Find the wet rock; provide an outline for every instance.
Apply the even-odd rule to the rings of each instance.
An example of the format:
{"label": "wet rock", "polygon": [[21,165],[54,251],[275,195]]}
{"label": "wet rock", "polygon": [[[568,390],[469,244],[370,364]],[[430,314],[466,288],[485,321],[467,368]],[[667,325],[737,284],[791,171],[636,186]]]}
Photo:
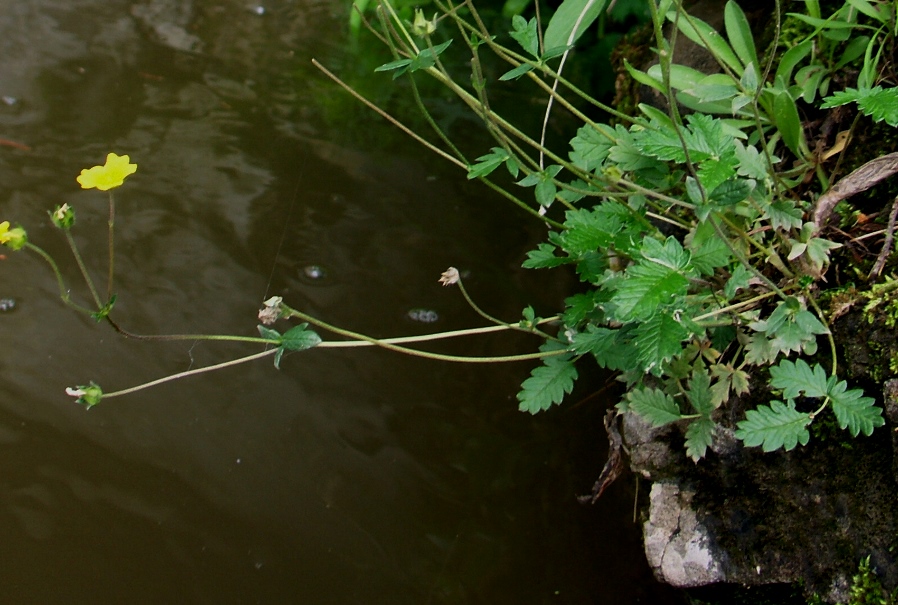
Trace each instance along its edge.
{"label": "wet rock", "polygon": [[868,437],[852,438],[847,431],[839,430],[831,416],[819,418],[811,442],[790,452],[763,453],[759,448],[744,448],[732,435],[736,420],[744,418],[744,410],[767,402],[771,396],[760,383],[752,386],[752,400],[731,402],[726,415],[716,419],[722,425],[706,458],[696,464],[686,457],[683,442],[684,427],[670,425],[661,430],[650,428],[642,420],[625,415],[623,434],[633,470],[654,482],[650,491],[647,519],[644,525],[644,544],[647,558],[658,580],[684,588],[720,582],[753,585],[802,582],[808,594],[817,593],[830,603],[847,601],[847,588],[860,560],[867,555],[888,590],[898,585],[898,564],[894,551],[894,536],[898,534],[898,466],[893,462],[898,459],[898,380],[886,382],[883,397],[887,424]]}
{"label": "wet rock", "polygon": [[686,588],[727,581],[723,570],[727,555],[714,546],[709,531],[699,520],[692,504],[694,492],[688,489],[682,489],[677,483],[659,482],[651,486],[649,518],[644,527],[645,548],[648,561],[657,576],[673,586]]}

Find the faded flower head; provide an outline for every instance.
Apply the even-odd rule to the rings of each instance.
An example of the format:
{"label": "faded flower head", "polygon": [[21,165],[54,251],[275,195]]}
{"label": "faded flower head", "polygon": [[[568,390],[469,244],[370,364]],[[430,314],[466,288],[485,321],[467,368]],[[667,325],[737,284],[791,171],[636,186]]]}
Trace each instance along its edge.
{"label": "faded flower head", "polygon": [[0,244],[4,245],[16,251],[22,248],[27,241],[27,234],[22,227],[16,227],[11,229],[9,221],[0,222]]}
{"label": "faded flower head", "polygon": [[66,394],[77,398],[75,402],[84,405],[89,409],[100,402],[103,396],[103,392],[99,386],[92,381],[89,385],[85,386],[84,385],[73,388],[69,387],[66,388]]}
{"label": "faded flower head", "polygon": [[83,169],[76,179],[83,189],[96,188],[105,191],[122,185],[126,177],[136,172],[137,164],[131,164],[129,155],[119,156],[114,153],[108,153],[104,166],[95,166],[89,169]]}
{"label": "faded flower head", "polygon": [[435,14],[432,20],[428,21],[425,17],[422,9],[415,9],[415,17],[412,26],[412,31],[416,36],[421,37],[429,36],[435,32],[437,28],[437,14]]}
{"label": "faded flower head", "polygon": [[439,281],[443,286],[447,286],[455,284],[458,282],[460,277],[457,269],[453,267],[449,267],[446,271],[442,273]]}
{"label": "faded flower head", "polygon": [[258,314],[258,318],[263,325],[271,325],[279,318],[282,312],[282,308],[281,305],[283,300],[282,297],[276,296],[263,302],[263,307]]}
{"label": "faded flower head", "polygon": [[52,223],[61,229],[68,230],[73,226],[75,221],[75,217],[73,209],[65,202],[62,206],[58,206],[54,211],[50,213]]}

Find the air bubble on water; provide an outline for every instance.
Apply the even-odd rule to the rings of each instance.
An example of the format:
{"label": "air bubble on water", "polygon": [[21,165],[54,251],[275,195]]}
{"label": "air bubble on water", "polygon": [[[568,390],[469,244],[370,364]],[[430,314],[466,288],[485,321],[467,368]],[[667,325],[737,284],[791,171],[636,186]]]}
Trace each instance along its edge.
{"label": "air bubble on water", "polygon": [[433,323],[439,320],[439,316],[437,312],[433,310],[420,308],[416,308],[408,311],[407,314],[408,318],[414,321],[422,323]]}
{"label": "air bubble on water", "polygon": [[308,265],[303,268],[303,273],[306,277],[310,279],[317,280],[325,278],[327,274],[326,270],[322,267],[318,265]]}

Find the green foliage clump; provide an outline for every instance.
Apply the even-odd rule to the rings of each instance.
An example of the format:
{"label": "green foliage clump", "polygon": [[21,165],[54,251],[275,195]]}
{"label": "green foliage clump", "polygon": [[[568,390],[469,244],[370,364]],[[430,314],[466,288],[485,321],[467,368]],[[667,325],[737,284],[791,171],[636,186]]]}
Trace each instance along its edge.
{"label": "green foliage clump", "polygon": [[[465,4],[467,18],[451,5],[435,4],[458,28],[471,55],[472,87],[465,87],[438,59],[449,43],[438,30],[413,43],[398,18],[392,22],[398,33],[388,40],[398,58],[380,69],[430,75],[451,89],[481,117],[497,144],[472,162],[440,133],[457,162],[467,167],[468,179],[480,179],[550,226],[549,238],[528,254],[523,267],[543,270],[571,265],[586,290],[567,299],[557,336],[548,336],[543,351],[551,353],[523,384],[518,396],[521,410],[536,414],[562,402],[577,378],[576,364],[589,357],[600,367],[616,371],[627,390],[617,409],[637,413],[655,426],[682,424],[688,456],[697,461],[708,454],[719,427],[719,409],[763,383],[771,399],[746,413],[734,433],[746,446],[790,450],[811,440],[810,424],[823,413],[832,414],[836,425],[853,437],[870,434],[885,422],[874,400],[838,377],[838,351],[819,301],[832,251],[842,246],[824,230],[827,211],[814,206],[813,198],[829,186],[817,152],[811,151],[801,116],[807,104],[828,94],[837,72],[849,65],[859,65],[858,86],[828,97],[818,110],[854,102],[867,114],[892,125],[895,90],[877,84],[883,45],[894,43],[894,6],[862,0],[851,0],[827,18],[816,2],[807,2],[807,12],[789,14],[807,30],[792,49],[761,61],[749,21],[736,2],[727,2],[721,34],[671,0],[649,3],[659,63],[643,71],[627,64],[631,78],[656,90],[667,102],[667,111],[641,104],[638,115],[625,115],[587,95],[562,78],[564,63],[577,41],[606,8],[605,1],[566,0],[544,21],[515,15],[509,37],[520,49],[503,46],[483,27],[470,3]],[[583,121],[564,151],[546,145],[545,132],[530,136],[491,110],[480,61],[487,48],[510,65],[500,80],[531,83],[551,95],[545,121],[556,103]],[[719,64],[719,73],[704,73],[671,60],[678,35],[706,50]],[[569,98],[593,105],[614,117],[615,125],[590,120]],[[491,181],[502,170],[516,180],[517,190],[499,187]],[[531,189],[532,203],[521,197],[519,189]],[[817,351],[821,338],[830,346]],[[664,36],[668,22],[675,33]],[[684,118],[678,108],[692,110]]]}

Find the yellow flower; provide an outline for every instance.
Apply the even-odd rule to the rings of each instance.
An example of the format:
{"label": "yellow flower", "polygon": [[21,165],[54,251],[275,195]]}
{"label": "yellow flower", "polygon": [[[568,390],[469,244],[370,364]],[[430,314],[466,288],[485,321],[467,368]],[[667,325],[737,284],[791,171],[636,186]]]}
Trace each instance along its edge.
{"label": "yellow flower", "polygon": [[24,229],[20,227],[16,227],[10,230],[10,223],[7,221],[3,221],[0,225],[0,245],[4,245],[14,250],[18,250],[22,248],[27,241],[27,235]]}
{"label": "yellow flower", "polygon": [[95,166],[89,169],[83,169],[77,179],[82,188],[86,189],[95,188],[105,191],[122,185],[126,177],[136,172],[137,164],[131,164],[129,155],[119,156],[114,153],[108,153],[105,165],[101,166]]}

